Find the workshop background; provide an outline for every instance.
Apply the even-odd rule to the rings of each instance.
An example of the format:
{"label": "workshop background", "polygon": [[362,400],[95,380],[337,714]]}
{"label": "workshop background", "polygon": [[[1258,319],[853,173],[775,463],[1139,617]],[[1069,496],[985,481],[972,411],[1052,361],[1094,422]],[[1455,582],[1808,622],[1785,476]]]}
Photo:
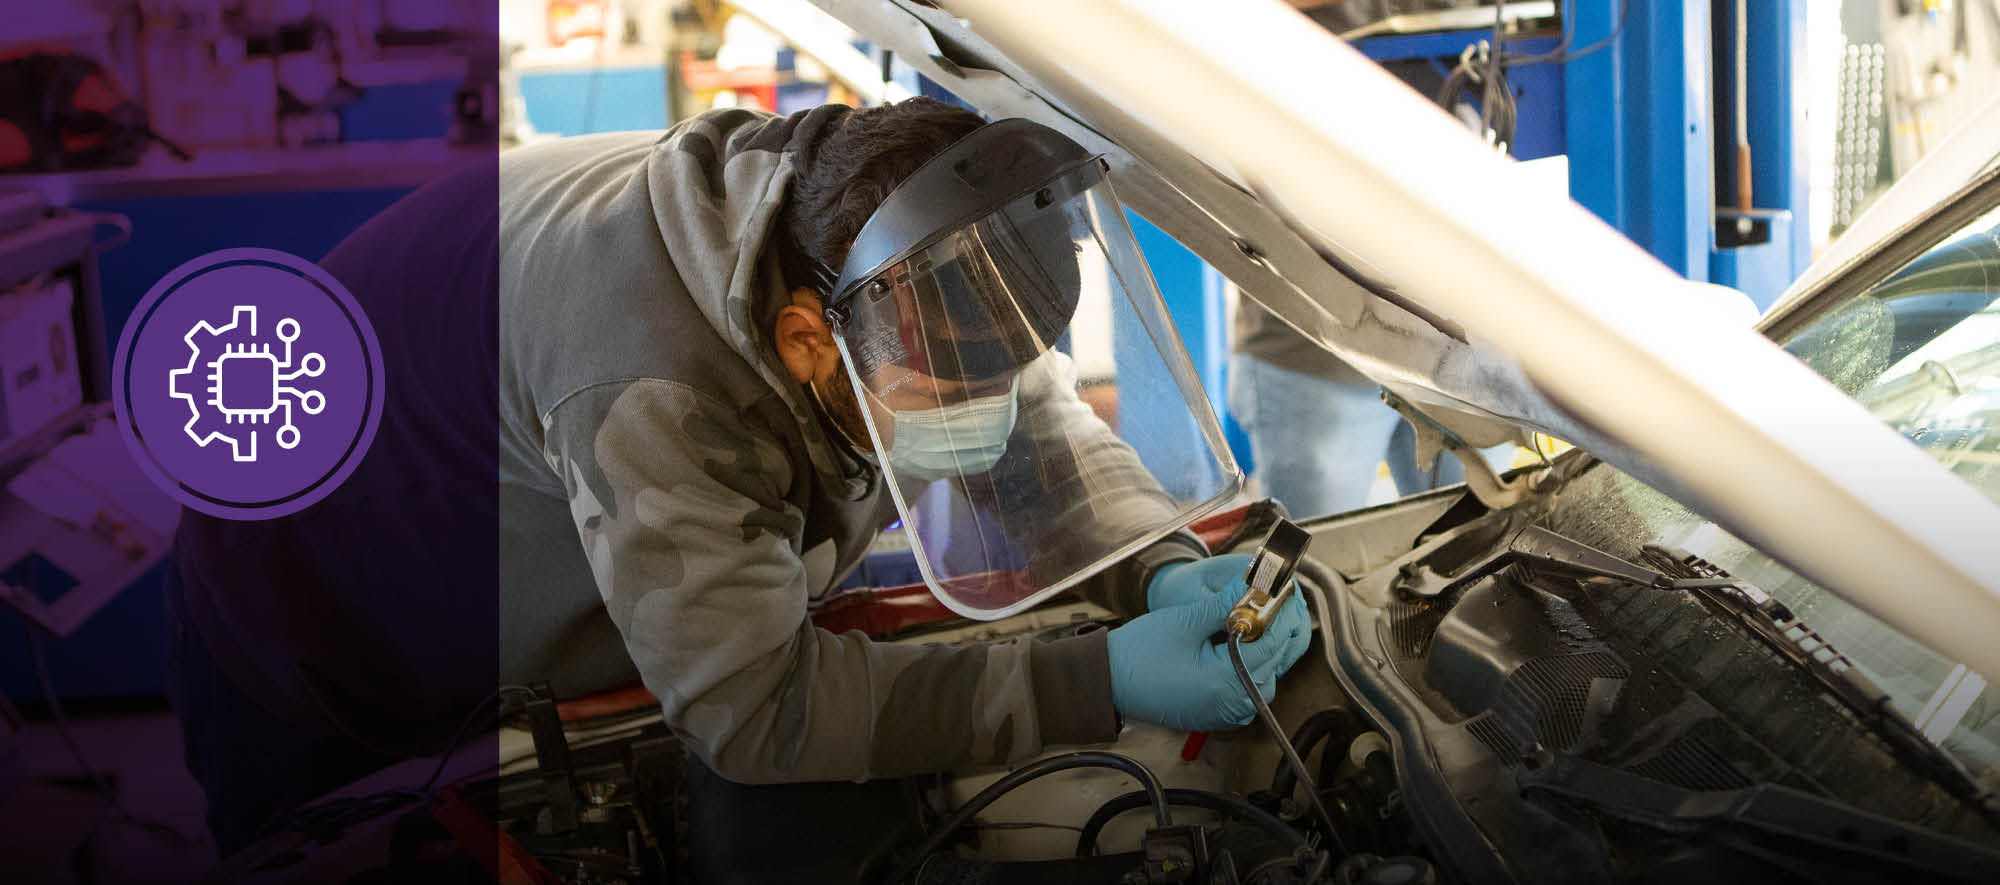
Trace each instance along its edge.
{"label": "workshop background", "polygon": [[[102,371],[121,325],[153,282],[187,259],[222,247],[259,246],[316,258],[375,213],[444,169],[522,144],[593,132],[662,128],[712,107],[755,107],[783,114],[829,101],[864,105],[916,95],[956,99],[803,0],[503,0],[413,4],[378,0],[80,0],[14,16],[0,35],[0,71],[59,62],[76,74],[64,102],[140,109],[139,122],[89,145],[37,141],[21,122],[43,95],[0,92],[0,375],[15,385],[27,367],[52,366],[53,399],[0,398],[0,585],[0,821],[34,821],[0,828],[7,882],[121,881],[87,859],[146,845],[162,869],[193,868],[210,855],[164,686],[161,581],[177,509],[137,474],[76,476],[112,445]],[[1497,46],[1493,6],[1463,2],[1290,2],[1468,122],[1686,277],[1736,287],[1766,308],[1824,245],[2000,87],[2000,1],[1978,0],[1720,0],[1707,4],[1582,0],[1504,3]],[[1136,215],[1141,245],[1219,414],[1235,293],[1221,275]],[[853,581],[902,584],[915,574],[893,535]],[[1113,317],[1077,346],[1083,371],[1113,356]],[[1497,50],[1506,85],[1498,94],[1461,87]],[[48,502],[82,485],[101,503],[80,513]],[[46,312],[50,297],[65,300],[60,341],[41,335]],[[62,616],[55,625],[15,613],[27,597]],[[1476,16],[1441,21],[1402,14],[1477,6]],[[1239,461],[1250,462],[1241,429],[1227,421]],[[65,557],[97,564],[75,574],[54,564]],[[1394,496],[1383,471],[1370,501]]]}

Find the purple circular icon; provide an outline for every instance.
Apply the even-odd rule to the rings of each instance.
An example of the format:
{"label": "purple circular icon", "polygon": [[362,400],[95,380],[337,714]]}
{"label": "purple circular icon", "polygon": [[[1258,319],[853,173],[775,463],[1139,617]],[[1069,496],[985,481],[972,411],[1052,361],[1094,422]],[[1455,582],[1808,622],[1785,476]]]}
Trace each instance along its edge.
{"label": "purple circular icon", "polygon": [[257,247],[213,252],[183,264],[150,288],[121,332],[112,378],[114,406],[126,441],[141,467],[174,498],[203,513],[231,519],[266,519],[294,513],[326,497],[355,469],[376,433],[384,403],[384,370],[379,344],[366,316],[340,283],[316,265],[287,253]]}

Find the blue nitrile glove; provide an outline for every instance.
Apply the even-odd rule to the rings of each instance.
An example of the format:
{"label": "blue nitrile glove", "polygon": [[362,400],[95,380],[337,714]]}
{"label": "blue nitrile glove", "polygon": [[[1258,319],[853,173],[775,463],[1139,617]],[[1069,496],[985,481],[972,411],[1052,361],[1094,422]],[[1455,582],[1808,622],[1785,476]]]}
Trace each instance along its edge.
{"label": "blue nitrile glove", "polygon": [[[1214,592],[1205,599],[1148,613],[1114,629],[1106,636],[1114,707],[1124,716],[1179,730],[1198,731],[1222,730],[1247,724],[1256,716],[1256,708],[1236,676],[1225,646],[1210,641],[1221,629],[1236,598]],[[1266,701],[1274,696],[1276,679],[1290,665],[1284,636],[1269,634],[1241,646],[1244,660]]]}
{"label": "blue nitrile glove", "polygon": [[[1246,574],[1254,559],[1252,554],[1237,553],[1213,556],[1205,559],[1166,565],[1156,571],[1147,588],[1147,600],[1149,612],[1205,600],[1211,595],[1219,594],[1233,601],[1241,599],[1247,588]],[[1311,644],[1312,630],[1307,608],[1299,592],[1295,590],[1266,631],[1265,637],[1284,637],[1286,641],[1279,674],[1286,672]]]}

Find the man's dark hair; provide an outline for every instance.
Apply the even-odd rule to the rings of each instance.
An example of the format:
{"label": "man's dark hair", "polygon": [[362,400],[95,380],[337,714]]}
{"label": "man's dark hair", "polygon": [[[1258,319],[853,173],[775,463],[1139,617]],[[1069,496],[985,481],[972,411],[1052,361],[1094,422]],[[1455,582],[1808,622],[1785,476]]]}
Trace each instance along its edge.
{"label": "man's dark hair", "polygon": [[[893,189],[934,156],[986,123],[974,112],[923,96],[896,103],[853,111],[818,143],[807,165],[796,178],[780,221],[793,249],[838,273],[847,251],[865,223]],[[807,279],[789,280],[792,285],[812,285]]]}

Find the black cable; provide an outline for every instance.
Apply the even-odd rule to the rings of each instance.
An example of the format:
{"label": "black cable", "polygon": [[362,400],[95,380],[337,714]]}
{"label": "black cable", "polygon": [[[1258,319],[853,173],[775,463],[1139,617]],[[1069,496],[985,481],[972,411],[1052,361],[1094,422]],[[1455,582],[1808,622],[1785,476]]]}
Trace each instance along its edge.
{"label": "black cable", "polygon": [[1469,87],[1479,86],[1480,118],[1480,136],[1490,131],[1494,141],[1503,148],[1511,145],[1517,126],[1518,110],[1502,68],[1494,62],[1494,51],[1488,46],[1484,65],[1474,59],[1470,50],[1452,70],[1433,97],[1435,102],[1448,111],[1453,110]]}
{"label": "black cable", "polygon": [[1269,731],[1305,789],[1311,805],[1335,850],[1340,856],[1345,857],[1348,852],[1332,816],[1325,806],[1317,787],[1282,726],[1262,696],[1252,675],[1243,660],[1240,649],[1241,631],[1232,631],[1226,642],[1231,662],[1243,687],[1257,708],[1259,718]]}
{"label": "black cable", "polygon": [[[1486,55],[1487,68],[1482,90],[1481,111],[1481,133],[1493,127],[1497,137],[1498,129],[1492,126],[1492,120],[1498,116],[1499,94],[1508,91],[1501,73],[1502,38],[1505,22],[1504,18],[1505,0],[1494,0],[1495,22],[1491,43]],[[1510,139],[1498,138],[1503,144],[1509,143]]]}
{"label": "black cable", "polygon": [[[511,693],[535,694],[532,688],[516,684],[504,684],[480,700],[461,722],[429,777],[417,788],[393,788],[362,796],[331,800],[278,813],[257,829],[257,837],[261,839],[282,830],[290,830],[321,838],[411,802],[435,802],[437,798],[434,788],[448,766],[449,761],[488,707]],[[504,714],[496,711],[495,719]]]}
{"label": "black cable", "polygon": [[1621,0],[1617,19],[1612,29],[1605,37],[1574,53],[1568,51],[1574,39],[1574,24],[1572,20],[1574,5],[1573,0],[1567,7],[1571,13],[1565,15],[1563,37],[1556,47],[1548,52],[1534,55],[1506,53],[1502,57],[1505,65],[1511,67],[1548,62],[1563,63],[1581,58],[1602,50],[1616,40],[1624,28],[1630,5],[1629,0]]}
{"label": "black cable", "polygon": [[[1335,708],[1318,712],[1309,717],[1291,733],[1291,741],[1303,760],[1309,758],[1321,740],[1326,739],[1335,725],[1334,719],[1340,710]],[[1270,792],[1280,796],[1289,795],[1290,788],[1296,785],[1289,764],[1281,758],[1275,765],[1269,788]],[[1321,765],[1321,781],[1325,780],[1325,766]]]}
{"label": "black cable", "polygon": [[[1169,805],[1201,808],[1232,816],[1254,824],[1296,852],[1309,847],[1300,833],[1275,816],[1233,795],[1199,790],[1172,788],[1165,791]],[[1098,808],[1081,828],[1076,851],[1076,857],[1094,856],[1101,830],[1119,815],[1144,806],[1151,798],[1143,791],[1134,791],[1113,798]]]}
{"label": "black cable", "polygon": [[[1325,763],[1333,763],[1342,755],[1344,745],[1369,728],[1357,715],[1347,708],[1333,708],[1318,712],[1308,719],[1293,733],[1292,741],[1302,760],[1309,756],[1319,741],[1337,736],[1346,738],[1346,742],[1338,743],[1329,740],[1324,757]],[[1276,765],[1269,791],[1280,797],[1289,796],[1297,783],[1288,761],[1282,760]],[[1332,765],[1322,763],[1322,773],[1332,770]]]}
{"label": "black cable", "polygon": [[1171,826],[1166,792],[1155,775],[1141,763],[1127,756],[1103,751],[1076,751],[1033,761],[1009,773],[977,794],[953,813],[927,836],[924,842],[884,882],[895,883],[905,881],[955,832],[991,803],[1019,786],[1049,774],[1081,767],[1101,767],[1123,771],[1139,781],[1152,806],[1157,826]]}
{"label": "black cable", "polygon": [[413,803],[434,801],[430,794],[399,788],[357,797],[330,800],[319,804],[280,813],[258,829],[256,838],[260,841],[282,831],[296,832],[323,843],[337,838],[349,827]]}
{"label": "black cable", "polygon": [[1621,0],[1619,16],[1612,30],[1602,39],[1573,54],[1565,54],[1560,60],[1566,62],[1587,56],[1605,48],[1617,39],[1623,30],[1630,7],[1630,0]]}
{"label": "black cable", "polygon": [[975,821],[969,825],[974,829],[1008,830],[1055,829],[1082,832],[1079,826],[1030,821],[1015,821],[979,822]]}
{"label": "black cable", "polygon": [[194,159],[193,154],[181,145],[165,137],[148,125],[140,127],[140,132],[153,140],[162,146],[178,160],[183,163],[190,162]]}
{"label": "black cable", "polygon": [[[416,791],[431,797],[434,786],[443,774],[452,756],[468,735],[469,730],[488,705],[498,702],[509,692],[526,692],[533,695],[533,690],[521,685],[509,684],[499,686],[495,691],[484,698],[470,711],[458,727],[431,774]],[[496,711],[496,719],[500,716]]]}
{"label": "black cable", "polygon": [[1511,66],[1560,59],[1574,41],[1574,0],[1569,0],[1568,4],[1558,6],[1561,13],[1561,38],[1556,46],[1547,52],[1533,55],[1508,53],[1496,40],[1496,46],[1501,50],[1503,62]]}
{"label": "black cable", "polygon": [[[1317,612],[1320,618],[1331,618],[1334,614],[1323,609],[1332,602],[1331,595],[1346,586],[1345,582],[1331,569],[1318,559],[1306,556],[1300,560],[1296,570],[1296,580],[1315,588],[1318,592],[1305,595],[1311,609]],[[1315,715],[1331,715],[1345,720],[1348,743],[1368,732],[1377,730],[1377,726],[1352,708],[1335,708]],[[1328,780],[1344,753],[1326,752],[1322,758],[1322,781]],[[1281,766],[1279,770],[1286,770],[1289,766]],[[1274,787],[1278,778],[1274,773]]]}

